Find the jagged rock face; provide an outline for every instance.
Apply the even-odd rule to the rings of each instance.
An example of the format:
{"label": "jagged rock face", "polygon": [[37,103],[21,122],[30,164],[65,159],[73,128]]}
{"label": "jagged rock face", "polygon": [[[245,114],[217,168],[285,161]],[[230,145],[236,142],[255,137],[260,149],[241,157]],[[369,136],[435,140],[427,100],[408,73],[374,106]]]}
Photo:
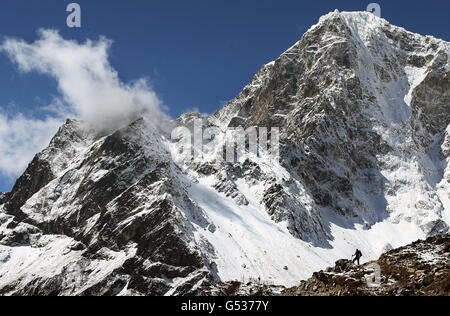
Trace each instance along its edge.
{"label": "jagged rock face", "polygon": [[[247,127],[257,125],[282,127],[282,163],[296,187],[304,188],[308,196],[314,201],[316,209],[334,210],[343,215],[358,218],[369,226],[387,218],[405,218],[399,206],[405,198],[406,191],[415,191],[417,202],[402,208],[419,215],[414,218],[408,216],[407,220],[417,222],[427,234],[448,231],[448,225],[441,220],[446,208],[435,183],[428,178],[443,179],[442,157],[439,153],[450,120],[449,43],[413,34],[366,13],[333,13],[323,18],[320,23],[305,34],[301,40],[274,62],[265,66],[239,96],[213,117],[211,122],[235,125],[236,118]],[[319,227],[307,233],[300,224],[304,220],[292,220],[293,234],[297,231],[306,241],[310,235],[316,240],[325,231]],[[268,205],[269,211],[285,221],[286,214],[298,214],[300,207],[291,202],[282,204],[289,211],[281,211]],[[278,178],[280,187],[286,188],[289,184]],[[415,174],[416,179],[411,179],[410,174]]]}
{"label": "jagged rock face", "polygon": [[47,149],[35,156],[35,157],[21,177],[17,180],[12,192],[8,195],[8,199],[4,207],[7,212],[18,217],[19,219],[24,217],[20,209],[31,197],[56,177],[61,171],[65,169],[70,161],[79,154],[79,148],[91,142],[94,138],[92,129],[85,123],[68,120],[51,141]]}
{"label": "jagged rock face", "polygon": [[444,142],[442,146],[442,152],[447,159],[450,155],[450,126],[449,126],[446,131],[445,136]]}
{"label": "jagged rock face", "polygon": [[[174,122],[164,122],[164,133],[144,118],[108,135],[100,134],[87,123],[70,120],[63,126],[45,150],[36,156],[10,193],[0,196],[0,294],[51,295],[173,295],[196,294],[218,281],[260,279],[269,288],[280,283],[290,287],[358,247],[375,259],[388,245],[401,246],[419,237],[446,232],[450,221],[449,112],[449,43],[410,33],[368,13],[334,13],[326,16],[276,61],[264,66],[238,97],[213,116],[205,117],[195,113],[182,116]],[[177,160],[178,144],[167,135],[167,126],[192,126],[194,120],[201,118],[205,127],[217,127],[223,131],[228,127],[244,126],[281,127],[281,164],[271,164],[266,156],[252,157],[240,163],[226,163],[209,153],[201,163]],[[23,266],[19,271],[14,271],[16,264]],[[225,144],[220,138],[218,149]]]}
{"label": "jagged rock face", "polygon": [[13,214],[19,217],[24,217],[21,213],[20,208],[27,200],[53,179],[54,176],[51,171],[49,163],[40,159],[37,155],[27,169],[27,173],[23,175],[17,180],[15,188],[6,203],[5,208],[10,214]]}
{"label": "jagged rock face", "polygon": [[[177,187],[182,187],[174,171],[175,166],[170,162],[170,156],[162,143],[161,136],[146,127],[144,120],[140,120],[127,127],[103,138],[86,137],[92,140],[72,156],[72,147],[63,144],[73,144],[73,134],[77,135],[80,122],[70,121],[63,127],[47,149],[36,158],[61,156],[70,157],[65,168],[47,168],[49,177],[27,192],[28,182],[18,182],[10,195],[21,198],[27,193],[32,195],[21,208],[22,216],[18,217],[12,208],[11,200],[5,205],[8,215],[2,215],[4,233],[0,235],[0,244],[11,247],[29,244],[31,249],[42,249],[41,240],[56,235],[66,236],[68,244],[60,255],[62,260],[73,260],[76,276],[70,270],[62,269],[50,279],[35,277],[22,284],[20,277],[0,290],[1,294],[34,295],[69,294],[90,295],[108,295],[117,294],[125,288],[128,294],[149,295],[163,295],[170,291],[174,294],[189,294],[196,284],[213,280],[213,275],[206,267],[201,252],[188,245],[192,225],[209,226],[201,213],[195,214],[195,206],[186,205],[193,202]],[[92,272],[92,267],[96,262],[99,266],[109,265],[109,274],[98,277]],[[30,175],[36,170],[38,176],[42,175],[44,163],[38,164],[33,162],[25,173]],[[173,286],[167,279],[177,279],[177,286]],[[17,223],[19,218],[29,224]],[[51,165],[47,159],[44,165]],[[87,285],[82,282],[88,280]]]}
{"label": "jagged rock face", "polygon": [[[430,65],[428,73],[423,81],[416,88],[413,93],[412,105],[414,117],[421,122],[426,130],[432,135],[441,134],[449,125],[450,101],[450,76],[449,53],[441,50],[436,53]],[[430,60],[432,55],[429,55]]]}
{"label": "jagged rock face", "polygon": [[[450,292],[450,268],[449,264],[450,250],[450,235],[444,235],[429,238],[425,241],[418,241],[411,245],[387,252],[381,256],[378,260],[362,266],[354,266],[350,260],[339,260],[334,267],[314,274],[312,278],[301,283],[298,287],[286,290],[281,294],[287,296],[448,296]],[[374,262],[380,267],[379,284],[370,287],[366,280],[374,281]]]}
{"label": "jagged rock face", "polygon": [[0,205],[4,204],[4,202],[5,204],[8,196],[7,193],[5,193],[1,192],[0,195]]}

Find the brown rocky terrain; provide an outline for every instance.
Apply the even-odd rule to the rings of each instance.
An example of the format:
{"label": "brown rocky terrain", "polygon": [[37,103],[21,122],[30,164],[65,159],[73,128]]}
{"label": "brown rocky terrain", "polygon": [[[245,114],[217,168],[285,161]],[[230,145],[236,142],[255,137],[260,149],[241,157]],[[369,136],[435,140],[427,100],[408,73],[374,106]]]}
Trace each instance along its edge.
{"label": "brown rocky terrain", "polygon": [[[288,296],[450,296],[450,234],[428,238],[426,241],[418,241],[408,246],[393,250],[382,255],[379,260],[359,266],[354,265],[348,260],[337,261],[335,267],[315,273],[309,280],[303,282],[297,287],[285,290],[281,295]],[[368,286],[367,279],[372,277],[375,271],[372,267],[375,262],[381,269],[381,283],[377,286]]]}
{"label": "brown rocky terrain", "polygon": [[237,281],[233,282],[228,282],[216,284],[206,288],[202,290],[198,293],[198,296],[217,296],[221,297],[236,296],[252,297],[263,296],[275,296],[280,294],[287,289],[282,286],[276,286],[262,283],[255,280],[254,282],[245,283]]}

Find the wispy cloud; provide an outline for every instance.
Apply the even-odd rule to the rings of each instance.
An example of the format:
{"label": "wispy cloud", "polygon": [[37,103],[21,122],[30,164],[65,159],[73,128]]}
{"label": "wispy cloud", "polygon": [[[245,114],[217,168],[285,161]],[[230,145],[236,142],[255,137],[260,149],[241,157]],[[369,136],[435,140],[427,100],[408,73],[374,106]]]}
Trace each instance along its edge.
{"label": "wispy cloud", "polygon": [[56,30],[40,30],[38,39],[32,43],[28,43],[21,39],[7,38],[0,44],[0,52],[6,53],[9,57],[18,67],[22,73],[37,72],[52,77],[57,81],[60,95],[50,106],[41,109],[45,111],[51,111],[52,115],[43,120],[27,118],[20,114],[12,117],[1,113],[0,120],[0,173],[15,177],[21,173],[35,153],[44,148],[57,128],[64,120],[68,116],[74,117],[89,121],[100,130],[111,131],[121,127],[140,116],[145,115],[156,123],[166,117],[163,104],[156,94],[151,88],[145,78],[141,78],[131,83],[125,83],[121,81],[117,72],[109,62],[108,57],[112,41],[105,38],[101,38],[95,41],[87,39],[84,43],[63,39]]}

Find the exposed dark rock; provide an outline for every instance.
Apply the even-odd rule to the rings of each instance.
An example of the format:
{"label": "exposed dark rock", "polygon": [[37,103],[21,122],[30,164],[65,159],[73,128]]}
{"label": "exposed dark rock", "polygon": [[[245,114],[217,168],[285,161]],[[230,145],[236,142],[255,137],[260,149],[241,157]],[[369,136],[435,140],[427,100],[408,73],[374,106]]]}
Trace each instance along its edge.
{"label": "exposed dark rock", "polygon": [[7,202],[8,196],[9,194],[8,193],[0,192],[0,205],[1,205]]}
{"label": "exposed dark rock", "polygon": [[24,214],[22,213],[20,209],[28,199],[50,182],[54,177],[49,162],[41,159],[39,155],[37,155],[30,164],[25,172],[17,181],[4,207],[7,213],[15,216],[19,221],[25,218]]}
{"label": "exposed dark rock", "polygon": [[[441,199],[450,186],[448,159],[450,152],[450,83],[448,43],[432,38],[412,34],[378,19],[372,24],[366,22],[374,17],[368,13],[334,13],[325,17],[277,60],[263,67],[238,96],[213,116],[205,117],[197,113],[187,114],[161,128],[155,127],[142,118],[111,134],[99,133],[86,123],[69,119],[60,129],[47,148],[35,157],[9,194],[0,194],[0,243],[12,251],[15,246],[33,247],[33,252],[45,257],[49,249],[69,262],[63,269],[51,265],[53,272],[46,276],[29,271],[0,288],[0,294],[17,295],[209,295],[262,295],[278,293],[279,287],[267,285],[261,280],[248,284],[238,282],[220,283],[217,260],[220,253],[208,236],[220,230],[202,203],[201,198],[190,193],[193,186],[206,178],[208,192],[230,200],[230,210],[245,210],[259,204],[265,223],[267,214],[282,234],[286,235],[282,222],[292,235],[316,247],[331,248],[332,225],[369,230],[375,224],[386,221],[404,221],[416,224],[427,235],[445,234],[449,228],[443,217],[446,208]],[[339,260],[333,268],[314,274],[314,278],[285,293],[304,295],[429,295],[448,294],[448,266],[441,262],[444,257],[448,259],[448,237],[437,237],[424,243],[386,253],[378,262],[383,270],[383,285],[377,289],[367,289],[363,278],[370,273],[367,266],[355,267],[349,260]],[[268,127],[268,137],[274,136],[269,127],[279,127],[281,132],[279,165],[271,162],[263,155],[257,159],[250,158],[238,164],[217,158],[177,166],[168,148],[167,127],[186,125],[192,131],[194,119],[201,119],[202,127]],[[420,258],[420,252],[436,255],[440,265],[434,266]],[[294,267],[282,261],[274,270],[278,273],[293,273]],[[417,202],[405,201],[404,191],[419,197]],[[228,238],[245,254],[239,239],[228,234]],[[224,208],[228,206],[212,201],[213,207]],[[94,266],[109,267],[106,271],[96,271]],[[245,222],[247,214],[237,214],[240,221]],[[272,255],[261,252],[260,257],[267,258]],[[249,268],[240,262],[236,267]],[[9,260],[9,251],[2,260]]]}

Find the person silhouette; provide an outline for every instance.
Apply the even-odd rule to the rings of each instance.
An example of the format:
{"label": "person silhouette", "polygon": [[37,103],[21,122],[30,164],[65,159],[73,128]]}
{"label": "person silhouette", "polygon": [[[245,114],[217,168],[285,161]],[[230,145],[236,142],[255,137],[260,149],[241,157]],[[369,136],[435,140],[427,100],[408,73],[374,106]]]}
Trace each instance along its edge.
{"label": "person silhouette", "polygon": [[354,256],[355,258],[353,259],[353,263],[357,262],[359,266],[360,264],[360,260],[362,256],[362,252],[358,249],[357,249],[355,254]]}

